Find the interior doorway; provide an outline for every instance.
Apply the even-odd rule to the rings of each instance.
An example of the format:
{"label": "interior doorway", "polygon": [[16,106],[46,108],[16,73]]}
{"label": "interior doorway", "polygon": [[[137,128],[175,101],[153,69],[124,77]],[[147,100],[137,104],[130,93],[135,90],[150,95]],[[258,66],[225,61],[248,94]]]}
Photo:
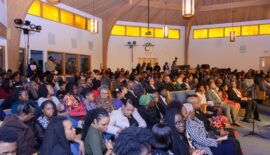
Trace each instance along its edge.
{"label": "interior doorway", "polygon": [[270,56],[265,56],[267,57],[260,57],[260,62],[259,69],[265,71],[266,72],[270,71]]}

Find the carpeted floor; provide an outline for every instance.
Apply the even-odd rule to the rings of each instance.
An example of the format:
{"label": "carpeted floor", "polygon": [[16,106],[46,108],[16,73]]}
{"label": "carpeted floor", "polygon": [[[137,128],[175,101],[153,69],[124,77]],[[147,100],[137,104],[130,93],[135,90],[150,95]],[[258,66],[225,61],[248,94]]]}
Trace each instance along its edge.
{"label": "carpeted floor", "polygon": [[[252,131],[252,123],[246,123],[241,121],[241,123],[244,127],[245,128],[240,128],[236,127],[239,132],[239,138],[238,138],[241,144],[241,145],[244,155],[270,155],[270,107],[269,107],[259,104],[258,103],[260,115],[262,120],[261,122],[255,121],[255,133],[257,133],[267,138],[267,139],[251,135],[246,137],[243,137],[243,135],[245,135]],[[267,125],[269,125],[269,127],[264,127]]]}

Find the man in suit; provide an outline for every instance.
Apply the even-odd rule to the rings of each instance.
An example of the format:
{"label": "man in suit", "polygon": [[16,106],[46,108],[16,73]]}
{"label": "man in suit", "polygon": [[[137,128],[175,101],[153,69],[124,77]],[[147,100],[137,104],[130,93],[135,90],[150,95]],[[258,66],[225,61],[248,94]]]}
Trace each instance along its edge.
{"label": "man in suit", "polygon": [[228,91],[229,99],[231,100],[240,103],[241,107],[245,108],[246,110],[246,112],[245,117],[243,121],[251,123],[252,121],[250,120],[252,116],[252,109],[254,109],[254,119],[260,121],[257,105],[253,103],[251,99],[247,97],[243,97],[241,93],[236,87],[236,81],[232,81],[231,84],[231,89],[230,87]]}
{"label": "man in suit", "polygon": [[140,74],[136,74],[134,77],[134,89],[133,89],[136,96],[140,97],[140,96],[144,94],[144,88],[141,82],[140,81],[141,75]]}
{"label": "man in suit", "polygon": [[157,107],[162,115],[163,116],[165,116],[167,109],[167,107],[168,103],[166,97],[167,99],[167,90],[164,86],[160,86],[158,89],[159,95],[159,100],[157,104]]}
{"label": "man in suit", "polygon": [[224,113],[224,114],[228,119],[230,123],[235,125],[240,126],[240,124],[238,122],[238,116],[237,114],[234,106],[226,103],[220,95],[217,89],[215,82],[211,82],[209,85],[210,89],[207,91],[206,96],[207,100],[209,101],[213,101],[215,107],[216,106],[220,106],[222,109]]}

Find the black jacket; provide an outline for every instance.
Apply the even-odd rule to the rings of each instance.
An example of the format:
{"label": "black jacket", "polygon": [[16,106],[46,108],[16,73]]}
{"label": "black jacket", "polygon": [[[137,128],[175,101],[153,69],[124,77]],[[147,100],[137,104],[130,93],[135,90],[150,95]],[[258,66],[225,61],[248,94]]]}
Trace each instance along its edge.
{"label": "black jacket", "polygon": [[152,128],[155,124],[160,122],[161,117],[159,112],[156,107],[153,107],[148,109],[142,106],[141,105],[138,109],[138,111],[142,118],[144,119],[146,123],[148,128]]}
{"label": "black jacket", "polygon": [[126,99],[131,99],[134,104],[135,104],[136,108],[140,107],[139,106],[139,98],[138,97],[133,95],[129,90],[125,96]]}

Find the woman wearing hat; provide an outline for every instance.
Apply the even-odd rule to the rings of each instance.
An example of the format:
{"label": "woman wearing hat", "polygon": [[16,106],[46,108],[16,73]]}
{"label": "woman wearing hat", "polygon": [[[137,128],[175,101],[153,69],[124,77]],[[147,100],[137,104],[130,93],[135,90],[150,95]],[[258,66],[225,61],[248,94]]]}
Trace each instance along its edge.
{"label": "woman wearing hat", "polygon": [[152,128],[155,124],[160,122],[161,117],[159,112],[155,105],[158,101],[155,96],[151,94],[146,94],[148,95],[142,95],[139,100],[140,108],[139,106],[138,111],[142,117],[145,121],[147,125],[148,128]]}

